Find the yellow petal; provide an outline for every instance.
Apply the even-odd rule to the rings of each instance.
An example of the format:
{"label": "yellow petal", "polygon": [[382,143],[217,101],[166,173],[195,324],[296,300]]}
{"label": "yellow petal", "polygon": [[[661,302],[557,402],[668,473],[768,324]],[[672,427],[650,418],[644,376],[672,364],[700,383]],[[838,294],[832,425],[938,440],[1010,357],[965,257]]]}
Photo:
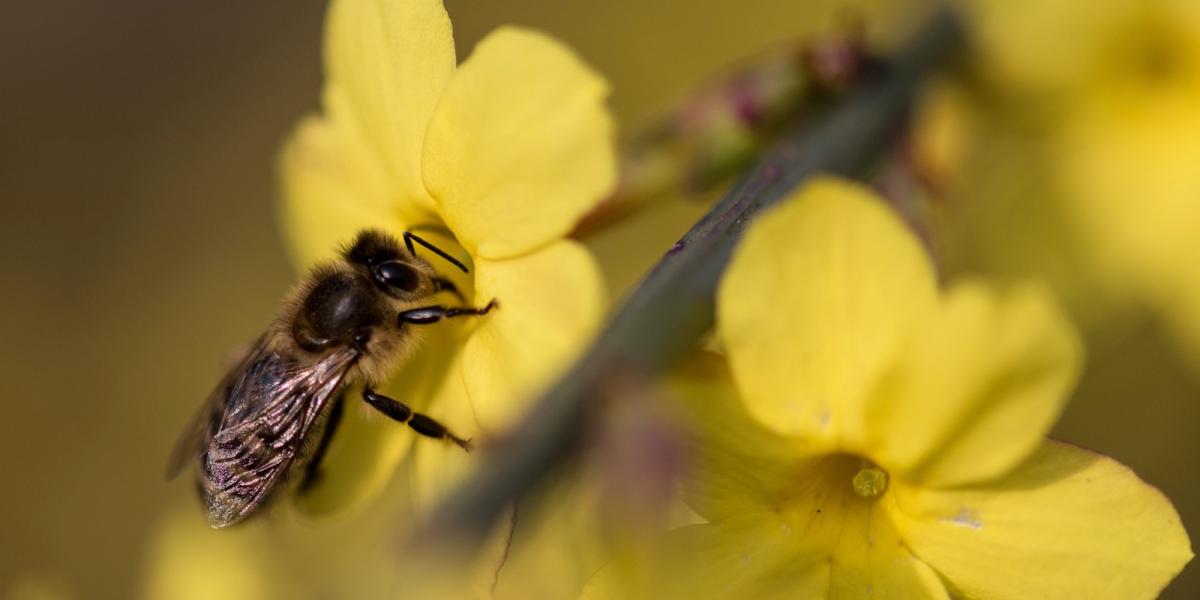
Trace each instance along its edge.
{"label": "yellow petal", "polygon": [[[905,550],[883,507],[892,500],[886,492],[878,498],[862,498],[854,490],[854,476],[864,467],[861,459],[844,454],[806,455],[802,446],[759,427],[721,387],[719,366],[692,362],[671,388],[680,396],[685,424],[696,439],[687,446],[692,466],[683,481],[686,500],[713,524],[706,528],[722,540],[717,545],[691,539],[674,551],[694,562],[662,568],[684,584],[674,580],[667,589],[683,598],[689,592],[711,597],[706,589],[724,590],[717,597],[756,597],[793,593],[787,585],[814,583],[816,592],[790,597],[853,598],[875,595],[888,598],[945,598],[945,592],[935,573]],[[693,577],[714,568],[713,580]]]}
{"label": "yellow petal", "polygon": [[429,508],[471,473],[490,442],[523,414],[524,409],[555,372],[561,371],[590,338],[604,312],[605,296],[598,267],[582,245],[564,240],[523,257],[509,260],[476,260],[474,266],[475,306],[481,306],[496,298],[500,307],[478,319],[427,412],[476,446],[471,455],[450,444],[419,444],[414,451],[413,493],[421,509]]}
{"label": "yellow petal", "polygon": [[[1194,158],[1200,150],[1200,109],[1200,76],[1191,75],[1189,82],[1164,83],[1128,91],[1116,85],[1103,88],[1076,106],[1053,140],[1053,154],[1063,162],[1058,173],[1063,189],[1062,209],[1095,261],[1124,285],[1170,281],[1193,263],[1189,259],[1195,248],[1195,231],[1200,222],[1200,178],[1194,168]],[[1164,26],[1154,42],[1160,51],[1193,56],[1192,63],[1200,67],[1200,49],[1176,48],[1182,44],[1170,38],[1182,37]],[[1178,65],[1179,69],[1190,72],[1196,69]]]}
{"label": "yellow petal", "polygon": [[[1025,7],[1001,0],[973,0],[961,3],[969,18],[972,36],[977,43],[975,59],[981,63],[976,71],[990,83],[996,83],[1010,91],[1058,92],[1065,87],[1079,84],[1081,79],[1091,73],[1089,67],[1116,24],[1127,21],[1138,4],[1118,1],[1058,0]],[[1063,43],[1062,31],[1072,31],[1070,43]]]}
{"label": "yellow petal", "polygon": [[1172,336],[1180,346],[1182,352],[1194,367],[1200,367],[1200,263],[1194,262],[1183,270],[1164,288],[1157,290],[1158,302],[1170,325],[1167,329],[1167,333]]}
{"label": "yellow petal", "polygon": [[296,505],[305,514],[314,517],[361,509],[377,497],[394,475],[396,467],[407,453],[412,442],[413,433],[406,427],[386,418],[359,398],[361,388],[355,387],[348,390],[343,409],[343,415],[325,456],[320,463],[319,474],[310,487],[297,494]]}
{"label": "yellow petal", "polygon": [[705,598],[709,599],[772,598],[840,599],[876,597],[903,600],[945,599],[947,595],[935,572],[915,558],[896,539],[889,525],[871,527],[876,537],[866,537],[865,522],[848,523],[851,527],[842,529],[843,543],[837,548],[816,548],[805,541],[806,532],[795,530],[774,511],[746,514],[716,523],[686,527],[674,532],[669,551],[665,552],[651,582],[620,581],[620,570],[608,569],[588,588],[589,598]]}
{"label": "yellow petal", "polygon": [[429,415],[445,425],[458,436],[471,440],[475,447],[470,453],[455,445],[426,439],[419,440],[413,449],[412,464],[410,475],[412,492],[418,514],[423,514],[434,506],[465,479],[478,464],[482,456],[487,452],[489,440],[482,436],[469,399],[461,374],[461,352],[454,361],[442,387],[427,410]]}
{"label": "yellow petal", "polygon": [[475,303],[482,305],[495,298],[500,307],[480,319],[463,350],[462,375],[476,416],[485,436],[498,433],[513,423],[540,391],[576,357],[593,335],[604,313],[605,299],[602,277],[592,257],[581,244],[564,239],[522,257],[506,260],[477,260],[475,264]]}
{"label": "yellow petal", "polygon": [[565,235],[582,215],[595,205],[613,184],[615,168],[611,119],[603,104],[608,85],[565,47],[541,33],[505,26],[485,38],[456,72],[436,110],[426,138],[423,169],[425,183],[439,205],[442,217],[469,251],[476,256],[498,259],[522,254]]}
{"label": "yellow petal", "polygon": [[200,600],[214,598],[247,599],[266,599],[294,597],[301,590],[291,589],[290,579],[283,577],[283,565],[272,546],[273,541],[266,530],[253,524],[219,531],[209,528],[197,506],[172,508],[155,527],[146,550],[144,570],[146,577],[141,596],[153,600]]}
{"label": "yellow petal", "polygon": [[720,285],[717,306],[719,332],[728,349],[735,379],[751,414],[765,426],[777,432],[842,444],[844,450],[862,444],[862,404],[870,387],[892,361],[898,342],[937,305],[934,276],[925,253],[914,236],[871,192],[860,186],[826,178],[809,184],[781,206],[760,217],[748,230]]}
{"label": "yellow petal", "polygon": [[1082,346],[1069,322],[1042,287],[1028,285],[1002,291],[975,280],[956,285],[946,296],[940,311],[908,343],[891,377],[877,390],[868,406],[867,425],[873,441],[870,456],[896,476],[934,486],[949,486],[982,481],[1002,475],[1036,450],[1060,414],[1082,365]]}
{"label": "yellow petal", "polygon": [[1042,598],[1136,599],[1153,598],[1192,557],[1187,536],[1171,503],[1157,490],[1138,479],[1129,469],[1106,457],[1063,444],[1049,442],[1017,470],[996,483],[952,491],[907,488],[898,492],[898,511],[893,511],[904,540],[916,555],[940,572],[964,597],[1000,600]]}
{"label": "yellow petal", "polygon": [[900,540],[892,524],[884,518],[868,513],[865,518],[847,519],[847,527],[840,529],[838,546],[830,558],[830,585],[826,599],[883,597],[901,600],[949,600],[950,596],[938,575],[929,565],[914,556]]}
{"label": "yellow petal", "polygon": [[495,544],[489,549],[491,558],[476,568],[477,597],[501,600],[522,600],[532,598],[576,598],[591,575],[607,561],[604,543],[612,531],[604,529],[604,508],[594,480],[586,476],[561,483],[543,492],[537,501],[520,502],[514,522],[510,513],[499,524]]}
{"label": "yellow petal", "polygon": [[699,354],[672,373],[667,396],[676,400],[680,421],[688,435],[686,449],[691,469],[684,488],[687,503],[699,514],[710,521],[728,518],[774,504],[784,497],[794,478],[811,459],[805,456],[797,442],[766,429],[751,418],[738,398],[723,357],[710,354]]}
{"label": "yellow petal", "polygon": [[282,198],[280,210],[283,233],[294,264],[301,270],[307,270],[319,262],[335,258],[338,246],[349,242],[357,232],[365,228],[396,229],[395,214],[389,207],[386,183],[382,173],[350,128],[325,119],[310,117],[299,125],[295,134],[286,144],[280,160]]}
{"label": "yellow petal", "polygon": [[361,133],[361,139],[387,175],[390,198],[394,203],[430,206],[421,180],[420,163],[424,137],[432,114],[442,92],[454,71],[456,59],[450,20],[440,0],[335,0],[330,6],[325,44],[327,80],[325,95],[326,110]]}
{"label": "yellow petal", "polygon": [[[414,443],[451,446],[461,453],[459,447],[433,440],[423,439],[408,426],[387,418],[361,400],[361,387],[347,389],[343,400],[345,404],[342,421],[337,427],[320,466],[318,479],[296,499],[299,508],[310,515],[322,515],[359,509],[374,500],[397,474],[398,467]],[[408,404],[416,411],[430,412],[430,398],[438,397],[458,379],[454,361],[460,342],[450,329],[427,331],[420,348],[379,391]],[[440,415],[432,415],[435,419],[442,420]]]}
{"label": "yellow petal", "polygon": [[675,547],[668,554],[667,564],[659,570],[662,578],[657,584],[658,593],[646,597],[731,599],[736,598],[826,598],[829,587],[829,570],[824,556],[805,554],[799,547],[795,533],[789,530],[777,515],[767,512],[750,513],[716,523],[685,527],[675,532],[672,541]]}

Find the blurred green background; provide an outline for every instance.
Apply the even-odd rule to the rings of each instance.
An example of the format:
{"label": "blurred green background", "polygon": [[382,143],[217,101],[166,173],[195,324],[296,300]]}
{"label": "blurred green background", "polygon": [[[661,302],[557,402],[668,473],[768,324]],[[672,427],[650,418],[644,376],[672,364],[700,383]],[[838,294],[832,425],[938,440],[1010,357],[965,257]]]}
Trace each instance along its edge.
{"label": "blurred green background", "polygon": [[[0,73],[5,141],[0,151],[0,251],[4,290],[0,320],[5,414],[0,415],[0,471],[6,479],[0,499],[0,590],[59,590],[65,597],[120,598],[135,596],[141,587],[146,539],[161,514],[193,493],[187,482],[164,483],[161,470],[175,437],[222,372],[223,356],[264,327],[293,276],[281,249],[273,216],[274,163],[279,144],[298,117],[318,106],[323,1],[205,4],[127,0],[103,2],[8,2],[0,20]],[[685,0],[564,2],[545,0],[498,2],[447,0],[461,57],[490,29],[505,22],[536,26],[566,40],[613,82],[612,105],[623,127],[636,127],[713,69],[775,41],[826,29],[839,12],[833,5],[765,0],[696,4]],[[1200,485],[1195,478],[1200,451],[1200,375],[1188,372],[1160,340],[1152,321],[1144,318],[1091,354],[1089,374],[1059,429],[1058,436],[1116,457],[1171,496],[1193,536],[1200,530]],[[602,259],[625,266],[612,283],[623,288],[686,227],[695,207],[669,207],[650,214],[637,227],[597,242]],[[1192,599],[1200,594],[1200,575],[1193,564],[1163,597]],[[903,23],[921,11],[881,9],[868,28],[886,38],[904,25],[876,32],[876,23]]]}

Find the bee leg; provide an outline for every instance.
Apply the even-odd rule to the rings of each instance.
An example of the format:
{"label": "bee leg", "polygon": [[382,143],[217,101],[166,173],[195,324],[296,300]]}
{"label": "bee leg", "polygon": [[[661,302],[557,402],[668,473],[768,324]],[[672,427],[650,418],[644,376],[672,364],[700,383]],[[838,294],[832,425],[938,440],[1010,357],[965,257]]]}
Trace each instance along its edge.
{"label": "bee leg", "polygon": [[407,405],[399,401],[377,393],[370,388],[363,388],[362,397],[367,403],[388,417],[398,422],[406,424],[419,434],[436,439],[449,440],[469,452],[471,448],[470,440],[463,439],[450,432],[448,428],[432,418],[420,413],[416,413]]}
{"label": "bee leg", "polygon": [[498,301],[494,298],[484,308],[464,307],[447,307],[435,305],[413,309],[401,312],[398,316],[399,325],[410,324],[416,324],[420,325],[436,323],[443,319],[464,316],[472,316],[485,315],[493,309],[498,307]]}
{"label": "bee leg", "polygon": [[433,281],[437,292],[446,291],[452,293],[461,302],[466,302],[466,301],[461,292],[457,288],[453,282],[445,278],[439,277],[434,277]]}
{"label": "bee leg", "polygon": [[305,468],[304,476],[300,483],[299,490],[302,493],[312,488],[320,479],[323,473],[322,462],[335,433],[343,417],[345,401],[343,395],[339,394],[334,400],[325,423],[320,440],[313,454]]}
{"label": "bee leg", "polygon": [[410,231],[405,232],[403,237],[407,250],[415,256],[415,248],[413,242],[416,242],[425,248],[433,252],[465,273],[470,272],[464,264],[436,246],[420,237]]}

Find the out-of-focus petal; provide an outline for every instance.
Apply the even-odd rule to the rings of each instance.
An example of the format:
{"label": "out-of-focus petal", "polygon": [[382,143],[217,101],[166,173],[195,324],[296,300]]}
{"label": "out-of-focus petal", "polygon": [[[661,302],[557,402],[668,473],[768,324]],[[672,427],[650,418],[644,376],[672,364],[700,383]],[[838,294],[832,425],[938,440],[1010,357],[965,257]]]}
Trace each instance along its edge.
{"label": "out-of-focus petal", "polygon": [[[1015,92],[1061,93],[1063,89],[1080,85],[1089,72],[1089,64],[1104,47],[1106,40],[1104,34],[1129,17],[1139,7],[1136,3],[1118,2],[1093,2],[1086,0],[1061,0],[1039,3],[1035,10],[1024,9],[1003,0],[971,0],[960,4],[966,14],[976,50],[972,58],[979,63],[977,71],[984,81]],[[1063,43],[1062,34],[1066,29],[1072,32],[1071,43]]]}
{"label": "out-of-focus petal", "polygon": [[312,116],[302,122],[293,136],[286,144],[280,160],[282,231],[294,264],[303,271],[321,261],[335,258],[338,247],[349,242],[357,232],[366,228],[397,229],[396,213],[389,205],[386,183],[382,173],[353,130],[342,124]]}
{"label": "out-of-focus petal", "polygon": [[803,465],[813,459],[805,457],[801,443],[768,430],[751,418],[738,398],[723,357],[710,354],[702,354],[690,360],[673,374],[669,383],[669,394],[678,400],[676,410],[687,434],[686,459],[692,468],[683,488],[687,503],[704,518],[715,521],[754,511],[781,501],[797,474],[804,472]]}
{"label": "out-of-focus petal", "polygon": [[463,350],[462,375],[477,419],[485,434],[498,434],[521,415],[537,393],[580,352],[596,330],[604,313],[606,296],[598,267],[584,246],[572,241],[562,240],[519,258],[495,261],[480,258],[475,263],[475,303],[480,306],[495,298],[500,307],[480,319]]}
{"label": "out-of-focus petal", "polygon": [[929,260],[913,234],[865,187],[825,178],[809,184],[778,208],[761,216],[748,230],[720,285],[717,310],[719,332],[728,349],[735,379],[751,414],[769,429],[851,449],[862,444],[862,417],[864,397],[893,360],[898,343],[937,306],[936,287]]}
{"label": "out-of-focus petal", "polygon": [[284,598],[293,597],[300,590],[288,589],[288,579],[281,577],[280,564],[271,551],[272,542],[261,527],[241,527],[218,531],[207,526],[201,513],[191,506],[170,511],[153,532],[146,551],[146,576],[142,595],[151,600],[201,600],[218,597],[240,600]]}
{"label": "out-of-focus petal", "polygon": [[960,485],[992,479],[1010,470],[1036,450],[1064,407],[1082,364],[1082,345],[1067,319],[1043,289],[1029,284],[1004,291],[975,280],[957,284],[945,297],[941,310],[912,337],[890,377],[878,388],[867,408],[873,458],[898,478],[934,486]]}
{"label": "out-of-focus petal", "polygon": [[828,565],[824,556],[801,552],[795,536],[777,514],[766,512],[747,513],[715,524],[693,525],[676,531],[671,541],[675,548],[667,554],[666,564],[660,568],[654,594],[645,597],[730,599],[735,598],[824,598],[830,586]]}
{"label": "out-of-focus petal", "polygon": [[1194,367],[1200,367],[1200,263],[1194,262],[1163,288],[1156,290],[1162,309],[1172,325],[1168,333],[1174,337]]}
{"label": "out-of-focus petal", "polygon": [[470,440],[475,448],[469,453],[454,444],[421,439],[413,449],[410,472],[412,492],[418,519],[431,509],[470,474],[487,450],[488,439],[480,435],[481,431],[473,411],[466,387],[460,375],[462,356],[460,352],[455,359],[427,413],[433,418],[445,425],[457,435]]}
{"label": "out-of-focus petal", "polygon": [[423,169],[425,184],[435,199],[445,221],[474,256],[499,259],[526,253],[565,235],[608,191],[616,178],[611,119],[603,103],[608,85],[565,47],[541,33],[513,27],[502,27],[483,40],[452,78],[435,113],[425,141]]}
{"label": "out-of-focus petal", "polygon": [[1000,600],[1037,598],[1152,599],[1192,557],[1188,538],[1172,505],[1160,492],[1137,478],[1129,469],[1108,458],[1064,444],[1049,442],[1014,472],[998,482],[974,487],[943,491],[902,487],[896,491],[898,510],[892,511],[905,543],[913,552],[943,575],[964,597]]}

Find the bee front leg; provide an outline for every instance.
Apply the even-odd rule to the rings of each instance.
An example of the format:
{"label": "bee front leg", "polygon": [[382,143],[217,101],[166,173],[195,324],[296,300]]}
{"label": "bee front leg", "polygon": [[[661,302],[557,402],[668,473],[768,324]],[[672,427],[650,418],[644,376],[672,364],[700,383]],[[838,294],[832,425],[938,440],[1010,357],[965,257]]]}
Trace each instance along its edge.
{"label": "bee front leg", "polygon": [[470,440],[465,440],[451,433],[447,427],[432,418],[420,413],[416,413],[407,405],[399,401],[375,392],[372,388],[366,387],[362,393],[363,400],[388,417],[398,422],[406,424],[415,431],[423,436],[450,441],[467,451],[471,450]]}
{"label": "bee front leg", "polygon": [[484,315],[499,306],[497,300],[493,299],[484,308],[464,307],[448,307],[435,305],[408,310],[399,313],[398,319],[399,325],[410,324],[416,324],[420,325],[437,323],[443,319],[465,316],[475,316]]}

